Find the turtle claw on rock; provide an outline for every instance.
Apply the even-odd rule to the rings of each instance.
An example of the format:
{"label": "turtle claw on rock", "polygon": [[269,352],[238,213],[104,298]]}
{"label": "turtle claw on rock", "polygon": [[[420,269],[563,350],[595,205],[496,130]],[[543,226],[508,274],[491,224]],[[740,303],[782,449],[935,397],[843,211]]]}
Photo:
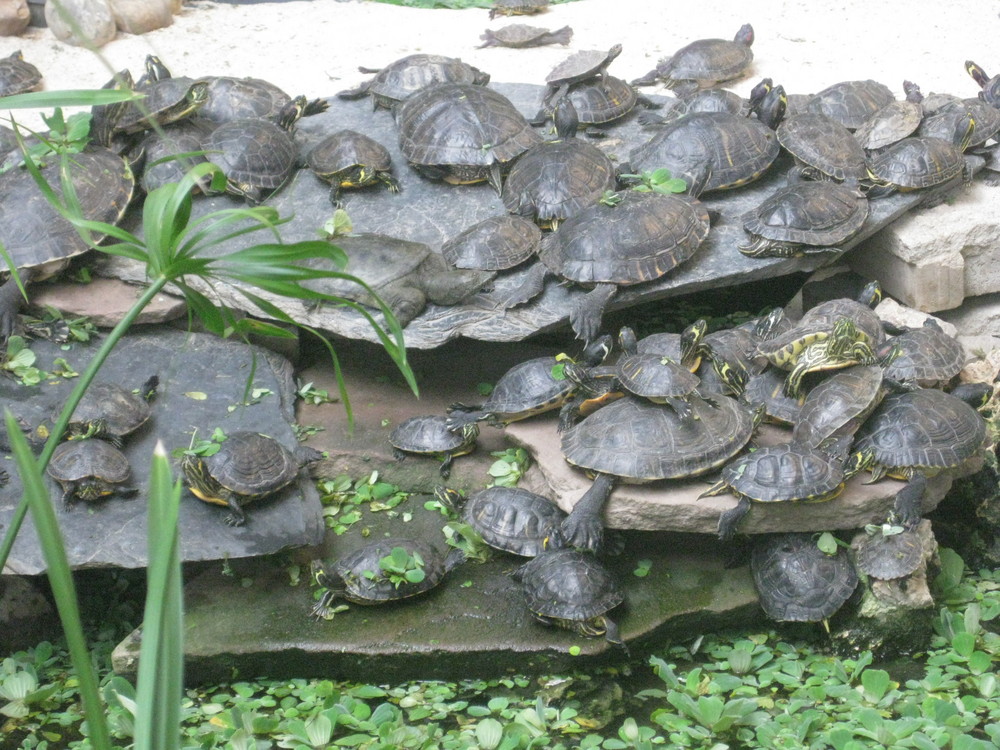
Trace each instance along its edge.
{"label": "turtle claw on rock", "polygon": [[610,474],[598,473],[595,477],[592,485],[577,502],[571,512],[551,534],[548,547],[557,548],[569,547],[588,550],[595,553],[600,552],[604,543],[604,528],[602,520],[603,509],[618,480]]}

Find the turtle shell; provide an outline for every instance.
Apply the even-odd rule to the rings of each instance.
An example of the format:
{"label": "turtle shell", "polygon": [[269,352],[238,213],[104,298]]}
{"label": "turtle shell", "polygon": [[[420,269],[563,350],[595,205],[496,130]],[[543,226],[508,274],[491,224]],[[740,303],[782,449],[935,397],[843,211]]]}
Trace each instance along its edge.
{"label": "turtle shell", "polygon": [[768,503],[829,500],[843,489],[844,479],[843,463],[823,452],[794,442],[759,448],[726,464],[722,471],[722,482],[738,497],[745,497],[753,502]]}
{"label": "turtle shell", "polygon": [[149,419],[152,410],[148,400],[122,385],[112,382],[96,382],[89,386],[74,411],[68,430],[72,433],[86,433],[91,425],[100,421],[104,427],[101,437],[107,436],[116,440],[131,434]]}
{"label": "turtle shell", "polygon": [[463,510],[463,519],[473,527],[490,547],[525,557],[535,557],[545,549],[546,541],[566,517],[565,512],[547,498],[520,488],[494,486],[475,493],[467,501]]}
{"label": "turtle shell", "polygon": [[886,85],[870,79],[845,81],[834,84],[824,89],[812,97],[807,104],[808,112],[823,114],[835,120],[851,130],[855,130],[862,126],[874,113],[895,100],[893,93]]}
{"label": "turtle shell", "polygon": [[716,405],[693,395],[688,398],[695,418],[682,418],[670,408],[637,398],[623,398],[601,408],[564,432],[562,438],[562,452],[569,463],[586,470],[616,476],[628,483],[643,483],[663,479],[687,477],[705,473],[723,464],[742,449],[751,438],[754,428],[754,418],[746,407],[732,399],[720,399]]}
{"label": "turtle shell", "polygon": [[[415,94],[399,105],[396,118],[400,148],[405,158],[416,167],[435,167],[444,171],[445,179],[462,182],[487,180],[492,166],[506,165],[542,139],[530,126],[525,118],[506,97],[492,89],[465,83],[449,83],[430,87]],[[423,170],[426,175],[434,176],[433,172]]]}
{"label": "turtle shell", "polygon": [[901,189],[921,189],[944,183],[961,176],[966,168],[961,150],[951,143],[940,138],[908,137],[897,142],[870,160],[868,169],[875,178]]}
{"label": "turtle shell", "polygon": [[696,40],[680,48],[671,56],[659,62],[656,69],[656,76],[664,80],[664,85],[672,89],[682,82],[694,82],[701,86],[708,86],[740,77],[747,71],[753,60],[752,44],[754,39],[753,28],[747,23],[737,33],[733,39],[729,40],[712,38]]}
{"label": "turtle shell", "polygon": [[422,454],[433,454],[459,451],[469,447],[469,439],[461,433],[448,428],[446,417],[437,415],[411,417],[405,420],[392,430],[388,439],[394,447],[407,452]]}
{"label": "turtle shell", "polygon": [[570,84],[581,82],[595,76],[600,75],[621,52],[622,48],[621,44],[616,44],[606,51],[596,50],[582,50],[575,52],[554,67],[545,78],[545,82],[551,89]]}
{"label": "turtle shell", "polygon": [[625,80],[605,74],[599,81],[583,81],[570,88],[567,95],[576,110],[580,125],[604,125],[615,121],[630,113],[638,101],[638,96],[634,88]]}
{"label": "turtle shell", "polygon": [[510,269],[525,261],[536,253],[541,241],[541,231],[535,223],[519,216],[500,215],[488,218],[469,227],[442,244],[441,253],[450,264],[458,268],[498,271]]}
{"label": "turtle shell", "polygon": [[8,96],[27,92],[37,88],[42,80],[42,75],[36,66],[24,60],[22,52],[18,49],[5,58],[0,58],[0,97]]}
{"label": "turtle shell", "polygon": [[254,118],[242,118],[227,122],[217,127],[205,140],[204,149],[211,154],[211,160],[221,168],[227,179],[227,192],[246,197],[249,202],[260,202],[263,192],[276,190],[290,178],[295,169],[298,150],[294,140],[288,131],[271,121]]}
{"label": "turtle shell", "polygon": [[283,108],[291,101],[291,97],[279,87],[265,80],[250,77],[240,78],[228,76],[213,76],[202,79],[207,82],[206,99],[197,111],[198,117],[219,124],[232,120],[252,117],[268,119],[277,117]]}
{"label": "turtle shell", "polygon": [[974,123],[974,131],[969,136],[966,148],[980,146],[1000,131],[1000,110],[977,98],[956,100],[945,105],[932,115],[923,119],[915,134],[920,137],[936,137],[955,143],[960,141],[966,127],[966,117],[971,117]]}
{"label": "turtle shell", "polygon": [[556,44],[567,45],[572,37],[573,31],[568,25],[552,32],[548,29],[524,24],[510,24],[494,30],[488,29],[479,37],[485,42],[478,48],[497,46],[512,48],[524,48]]}
{"label": "turtle shell", "polygon": [[376,107],[390,108],[414,94],[437,84],[454,83],[484,86],[491,80],[489,75],[457,58],[432,54],[418,53],[403,57],[378,70],[372,79],[357,89],[338,93],[340,98],[359,98],[367,94],[372,96]]}
{"label": "turtle shell", "polygon": [[387,183],[391,191],[398,190],[398,184],[391,176],[391,157],[389,151],[381,143],[370,137],[356,131],[346,129],[329,134],[317,143],[307,154],[307,165],[321,178],[340,187],[360,187],[383,181]]}
{"label": "turtle shell", "polygon": [[777,128],[776,133],[779,143],[802,163],[833,179],[859,181],[868,174],[864,149],[849,129],[839,122],[821,113],[805,113],[784,118]]}
{"label": "turtle shell", "polygon": [[547,618],[570,621],[583,621],[605,614],[616,607],[624,601],[624,594],[611,574],[592,553],[574,549],[557,549],[546,551],[524,564],[519,572],[528,607],[535,614]]}
{"label": "turtle shell", "polygon": [[697,376],[674,360],[654,354],[636,352],[623,355],[616,363],[616,373],[621,386],[636,395],[655,401],[688,396],[698,387],[700,380]]}
{"label": "turtle shell", "polygon": [[819,549],[811,533],[788,533],[760,540],[755,543],[751,556],[751,572],[762,607],[769,617],[778,621],[818,622],[831,616],[853,595],[858,583],[858,576],[846,552],[839,547],[835,555],[828,555]]}
{"label": "turtle shell", "polygon": [[945,333],[931,318],[923,327],[906,331],[887,341],[879,352],[880,357],[895,347],[898,353],[886,367],[886,377],[896,381],[915,384],[922,387],[938,387],[948,383],[962,370],[968,357],[964,347],[956,338]]}
{"label": "turtle shell", "polygon": [[490,10],[489,16],[491,20],[498,15],[508,16],[527,15],[532,15],[540,13],[546,10],[550,4],[550,0],[494,0],[493,4]]}
{"label": "turtle shell", "polygon": [[[148,193],[168,183],[178,182],[192,166],[208,161],[208,157],[202,152],[204,141],[209,131],[204,122],[193,119],[166,126],[161,132],[151,130],[144,136],[140,147],[143,153],[145,166],[140,177],[142,188]],[[183,159],[173,158],[181,154],[185,155]]]}
{"label": "turtle shell", "polygon": [[202,460],[210,476],[224,488],[243,497],[247,500],[258,499],[276,492],[291,483],[298,475],[299,463],[295,455],[274,438],[260,433],[245,431],[238,431],[229,434],[226,440],[221,443],[219,451],[210,456],[204,456]]}
{"label": "turtle shell", "polygon": [[876,408],[885,393],[883,368],[876,366],[854,366],[833,374],[810,390],[802,404],[793,432],[793,441],[815,448],[831,438],[843,435],[853,435],[871,412]]}
{"label": "turtle shell", "polygon": [[74,499],[92,500],[116,492],[115,485],[122,485],[129,480],[131,473],[129,462],[122,452],[108,442],[98,439],[69,440],[57,446],[47,467],[47,473],[64,487],[64,500],[69,503]]}
{"label": "turtle shell", "polygon": [[124,109],[114,125],[115,130],[122,133],[135,133],[153,128],[154,123],[161,126],[177,121],[194,113],[206,99],[207,81],[185,77],[168,77],[156,80],[146,80],[136,85],[136,92],[146,94],[139,105],[133,103]]}
{"label": "turtle shell", "polygon": [[[333,573],[343,581],[343,596],[354,603],[366,605],[398,600],[426,592],[439,584],[447,571],[444,559],[431,545],[419,540],[395,537],[390,537],[377,540],[343,556],[333,563]],[[379,563],[382,558],[389,556],[395,547],[403,548],[411,557],[418,555],[423,561],[424,578],[418,582],[401,581],[398,585],[383,574]]]}
{"label": "turtle shell", "polygon": [[855,564],[860,572],[880,580],[893,580],[903,578],[916,571],[925,557],[917,529],[906,529],[897,534],[869,533],[858,534],[852,544]]}
{"label": "turtle shell", "polygon": [[891,102],[870,116],[854,134],[858,141],[865,150],[879,150],[913,134],[921,123],[924,115],[921,92],[916,85],[906,81],[903,86],[907,96],[905,100]]}

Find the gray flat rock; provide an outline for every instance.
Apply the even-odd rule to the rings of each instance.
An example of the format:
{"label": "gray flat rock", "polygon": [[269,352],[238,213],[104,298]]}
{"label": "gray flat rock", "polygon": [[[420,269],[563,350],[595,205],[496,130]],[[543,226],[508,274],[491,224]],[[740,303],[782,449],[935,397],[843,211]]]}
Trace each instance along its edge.
{"label": "gray flat rock", "polygon": [[[216,426],[226,431],[251,430],[268,433],[293,450],[297,442],[293,431],[295,387],[290,363],[266,350],[204,334],[190,334],[170,329],[157,329],[127,336],[115,349],[97,378],[138,388],[150,375],[159,374],[160,384],[151,419],[127,439],[124,451],[132,466],[133,484],[141,490],[134,498],[113,497],[94,504],[77,503],[70,509],[63,508],[61,487],[47,477],[72,568],[116,567],[133,568],[146,566],[146,494],[150,457],[158,440],[169,452],[189,446],[194,427],[200,439],[209,437]],[[274,497],[247,508],[248,524],[234,529],[223,522],[227,510],[198,500],[186,490],[182,496],[180,519],[181,557],[184,562],[251,557],[318,542],[324,532],[317,490],[303,470],[299,480]],[[0,379],[0,400],[31,426],[53,419],[73,386],[73,382],[57,377],[30,388],[5,377]],[[46,570],[29,513],[18,536],[4,572],[32,575]],[[37,366],[49,371],[54,357],[63,357],[78,371],[82,370],[98,345],[76,345],[66,351],[46,341],[35,341],[30,348],[38,355]],[[11,481],[0,490],[0,528],[6,529],[21,497],[21,481],[10,466]],[[245,384],[253,373],[252,388],[269,391],[251,405],[243,406]],[[174,460],[174,476],[180,475]]]}
{"label": "gray flat rock", "polygon": [[[390,112],[372,109],[368,99],[352,102],[333,98],[328,112],[301,120],[297,133],[304,152],[326,134],[342,128],[356,129],[373,137],[388,148],[403,191],[395,195],[381,189],[341,192],[342,200],[357,232],[378,232],[427,243],[437,252],[446,240],[475,223],[505,210],[499,198],[488,185],[454,186],[422,178],[407,165],[398,148],[396,129]],[[615,309],[672,296],[810,270],[825,265],[925,199],[924,194],[900,193],[872,202],[870,214],[861,232],[839,247],[793,259],[757,259],[744,257],[736,248],[747,239],[740,217],[785,184],[791,160],[783,155],[763,178],[740,189],[706,197],[705,204],[719,215],[707,239],[691,259],[660,279],[621,289],[608,309]],[[514,341],[567,324],[569,305],[585,291],[550,278],[542,295],[528,304],[505,311],[497,308],[491,294],[478,294],[455,306],[430,305],[405,328],[408,347],[434,348],[453,338],[464,337],[493,341]],[[279,228],[284,242],[312,239],[332,214],[328,186],[307,170],[299,170],[289,184],[267,202],[292,219]],[[363,316],[349,309],[325,308],[315,312],[297,301],[263,295],[297,320],[338,335],[375,341],[376,336]],[[655,130],[641,129],[632,115],[608,129],[608,137],[597,143],[622,163],[632,148],[651,137]],[[539,107],[543,87],[527,84],[495,84],[526,116],[533,116]],[[104,256],[98,261],[101,273],[141,282],[145,270],[130,261]],[[194,216],[243,204],[225,195],[195,200]],[[212,249],[217,254],[271,238],[264,233],[256,233]],[[215,288],[225,302],[239,309],[250,309],[240,293],[221,285]],[[495,284],[498,293],[520,282],[524,269],[499,275]],[[138,230],[137,217],[129,229]]]}

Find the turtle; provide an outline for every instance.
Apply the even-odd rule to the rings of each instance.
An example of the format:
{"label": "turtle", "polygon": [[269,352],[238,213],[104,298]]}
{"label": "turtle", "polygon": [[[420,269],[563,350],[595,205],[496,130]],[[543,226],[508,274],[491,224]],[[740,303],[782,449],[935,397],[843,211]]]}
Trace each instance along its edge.
{"label": "turtle", "polygon": [[674,176],[692,180],[700,168],[707,168],[709,173],[703,188],[705,192],[735,188],[754,181],[763,175],[781,152],[773,127],[782,119],[784,108],[784,89],[780,86],[775,86],[766,93],[757,106],[758,119],[750,118],[726,112],[699,112],[690,114],[659,127],[649,140],[633,149],[621,171],[635,174],[665,168]]}
{"label": "turtle", "polygon": [[703,492],[698,497],[716,496],[729,491],[738,498],[738,505],[721,513],[718,524],[718,536],[723,542],[732,539],[741,521],[750,511],[753,503],[821,502],[832,499],[841,494],[847,481],[866,467],[873,459],[873,453],[860,451],[849,456],[846,461],[823,450],[795,442],[789,442],[760,448],[735,459],[723,466],[721,479]]}
{"label": "turtle", "polygon": [[839,547],[832,556],[819,548],[813,534],[797,532],[768,536],[756,541],[751,553],[751,573],[763,610],[771,619],[779,621],[816,622],[824,621],[835,614],[850,598],[856,589],[859,579],[846,551]]}
{"label": "turtle", "polygon": [[[636,89],[623,79],[605,73],[603,76],[586,80],[570,85],[564,98],[568,98],[576,110],[580,126],[589,137],[603,137],[607,134],[603,128],[625,117],[638,105],[648,110],[659,109],[662,105],[638,93]],[[531,121],[531,125],[542,126],[553,117],[555,105],[548,105],[543,101],[542,106]]]}
{"label": "turtle", "polygon": [[597,409],[625,396],[627,392],[620,383],[617,364],[601,364],[590,367],[574,362],[564,364],[563,373],[565,378],[573,384],[572,392],[560,409],[557,430],[560,434]]}
{"label": "turtle", "polygon": [[572,85],[593,79],[602,80],[608,67],[622,53],[622,44],[615,44],[606,51],[590,49],[576,51],[555,66],[545,77],[546,88],[543,94],[543,109],[553,107],[568,91]]}
{"label": "turtle", "polygon": [[604,636],[609,643],[622,644],[616,623],[606,614],[624,601],[624,595],[613,576],[591,552],[565,548],[548,550],[531,559],[515,572],[515,577],[522,585],[528,608],[537,620],[545,624],[567,629],[585,636]]}
{"label": "turtle", "polygon": [[387,148],[370,136],[348,129],[343,129],[325,136],[309,150],[306,159],[308,166],[322,179],[331,184],[330,199],[332,204],[337,205],[340,189],[358,188],[379,184],[383,185],[392,193],[397,193],[401,190],[399,181],[392,174],[391,156]]}
{"label": "turtle", "polygon": [[119,447],[125,438],[147,422],[152,412],[150,402],[154,397],[159,384],[159,376],[153,375],[135,392],[115,382],[103,381],[92,383],[87,389],[77,405],[67,427],[67,435],[70,439],[96,437],[106,440]]}
{"label": "turtle", "polygon": [[446,83],[429,87],[412,95],[397,107],[396,116],[400,148],[407,161],[424,177],[443,180],[453,184],[466,184],[487,181],[500,194],[502,187],[502,172],[515,159],[543,139],[530,126],[525,118],[504,95],[483,86],[461,83]]}
{"label": "turtle", "polygon": [[499,272],[516,267],[535,255],[540,245],[542,234],[540,229],[533,221],[512,214],[500,214],[477,222],[445,241],[441,249],[441,255],[454,268]]}
{"label": "turtle", "polygon": [[509,170],[500,195],[507,210],[513,214],[534,220],[543,228],[556,229],[561,221],[577,214],[588,206],[597,204],[608,191],[613,191],[617,185],[615,164],[602,150],[575,137],[578,124],[576,109],[569,97],[563,97],[556,106],[554,118],[557,126],[557,139],[538,143],[524,152]]}
{"label": "turtle", "polygon": [[535,15],[543,12],[547,10],[551,0],[494,0],[489,12],[489,17],[492,21],[497,15],[506,16]]}
{"label": "turtle", "polygon": [[901,101],[893,101],[873,113],[854,133],[856,139],[866,151],[878,151],[914,133],[924,117],[923,96],[919,86],[911,81],[903,81],[903,90],[906,98]]}
{"label": "turtle", "polygon": [[898,349],[897,356],[886,366],[886,376],[909,386],[924,387],[945,387],[960,373],[968,358],[964,346],[955,337],[948,335],[934,318],[927,318],[922,327],[905,331],[887,341],[878,354],[884,355],[890,346]]}
{"label": "turtle", "polygon": [[857,184],[867,175],[866,152],[850,130],[838,121],[822,113],[809,112],[785,117],[778,126],[776,132],[779,143],[801,163],[809,175],[821,179],[830,179]]}
{"label": "turtle", "polygon": [[708,88],[699,90],[679,96],[668,110],[662,115],[650,112],[644,112],[639,114],[639,121],[642,127],[653,127],[665,124],[681,118],[686,115],[698,112],[725,112],[744,117],[749,116],[751,110],[749,101],[734,92],[720,88]]}
{"label": "turtle", "polygon": [[[423,540],[401,537],[385,537],[373,541],[327,564],[320,560],[314,560],[311,566],[314,582],[325,590],[312,608],[312,615],[317,619],[330,619],[334,611],[333,604],[339,597],[360,605],[375,605],[406,599],[426,592],[439,585],[447,574],[465,560],[464,554],[455,548],[446,555],[441,554],[432,546]],[[395,581],[381,561],[396,555],[421,573],[407,578],[405,574],[398,576]]]}
{"label": "turtle", "polygon": [[348,259],[346,266],[338,265],[329,259],[317,257],[302,261],[301,265],[314,270],[348,274],[364,280],[368,289],[340,276],[325,276],[302,282],[305,287],[328,296],[350,300],[371,307],[380,307],[379,300],[389,309],[401,326],[405,326],[426,309],[427,304],[454,305],[480,290],[493,276],[495,272],[476,269],[453,268],[440,254],[433,251],[427,244],[376,233],[358,233],[332,236],[331,241],[345,253]]}
{"label": "turtle", "polygon": [[422,89],[441,83],[462,83],[484,87],[490,80],[490,75],[456,58],[434,54],[418,53],[400,58],[380,69],[358,68],[363,73],[375,73],[374,77],[357,88],[339,92],[337,96],[344,99],[358,99],[368,95],[372,96],[374,108],[393,109],[396,105]]}
{"label": "turtle", "polygon": [[732,40],[711,38],[696,40],[680,48],[669,57],[660,60],[654,69],[632,83],[640,86],[651,85],[660,80],[666,88],[682,91],[690,91],[697,88],[704,88],[741,77],[747,72],[753,60],[754,29],[748,22],[739,28]]}
{"label": "turtle", "polygon": [[[275,120],[280,117],[284,108],[294,99],[278,86],[265,80],[252,77],[209,76],[201,79],[207,83],[205,100],[197,111],[198,118],[218,125],[232,120],[252,117]],[[327,110],[328,102],[324,99],[315,99],[307,102],[303,109],[302,116],[310,116]]]}
{"label": "turtle", "polygon": [[989,76],[983,68],[971,60],[965,61],[965,69],[974,80],[981,90],[978,96],[993,107],[1000,107],[1000,76]]}
{"label": "turtle", "polygon": [[739,398],[753,409],[764,408],[763,420],[777,424],[788,426],[795,425],[799,419],[801,408],[805,399],[805,394],[795,397],[785,395],[784,389],[787,373],[777,368],[769,366],[762,371],[749,377]]}
{"label": "turtle", "polygon": [[881,528],[869,529],[856,535],[851,544],[855,567],[861,573],[880,580],[896,580],[908,576],[919,568],[924,559],[924,553],[917,530],[886,525]]}
{"label": "turtle", "polygon": [[641,353],[651,353],[671,358],[683,365],[693,372],[698,370],[704,350],[701,344],[707,332],[707,321],[700,317],[688,325],[679,333],[662,332],[650,334],[636,341],[637,350]]}
{"label": "turtle", "polygon": [[[144,165],[139,178],[140,184],[147,194],[166,184],[178,182],[193,166],[209,161],[203,150],[203,145],[209,131],[204,122],[196,119],[189,119],[169,125],[158,130],[151,130],[146,133],[138,146]],[[210,179],[206,177],[199,182],[199,188],[203,193],[209,189]]]}
{"label": "turtle", "polygon": [[741,219],[749,241],[738,246],[740,253],[749,257],[791,257],[833,249],[847,241],[861,230],[869,214],[869,204],[867,198],[857,187],[824,180],[814,182],[797,180],[766,197],[759,205],[743,214]]}
{"label": "turtle", "polygon": [[[962,151],[976,153],[990,153],[990,148],[983,145],[1000,131],[1000,109],[995,108],[976,98],[958,99],[943,106],[936,112],[923,118],[915,133],[919,137],[927,137],[940,138],[961,146]],[[967,122],[965,117],[970,117],[974,123],[974,128],[965,142]]]}
{"label": "turtle", "polygon": [[549,29],[522,24],[510,24],[497,29],[486,29],[480,37],[484,43],[477,48],[495,47],[524,48],[542,46],[553,44],[568,45],[574,32],[571,27],[565,26],[553,31]]}
{"label": "turtle", "polygon": [[113,131],[124,134],[134,134],[183,119],[195,113],[206,99],[208,83],[204,80],[182,76],[174,77],[155,55],[147,55],[145,66],[146,74],[136,83],[134,91],[144,96],[140,99],[123,108],[113,124]]}
{"label": "turtle", "polygon": [[[70,222],[62,217],[46,200],[30,172],[24,169],[13,169],[0,174],[0,243],[17,269],[21,282],[25,284],[50,276],[65,265],[69,258],[86,252],[91,246]],[[135,182],[134,176],[127,162],[108,148],[91,146],[65,160],[83,218],[115,225],[124,213],[132,196]],[[0,287],[0,339],[6,339],[14,330],[16,315],[23,298],[17,285],[8,281]],[[57,193],[61,193],[60,165],[57,159],[41,169],[43,176]],[[90,241],[95,242],[101,238],[92,233]]]}
{"label": "turtle", "polygon": [[885,84],[869,79],[838,82],[820,91],[809,99],[807,106],[809,112],[823,114],[839,122],[852,131],[862,126],[868,118],[880,109],[894,101],[896,97]]}
{"label": "turtle", "polygon": [[28,92],[38,88],[42,80],[42,75],[36,66],[25,60],[21,50],[16,50],[6,57],[0,59],[0,97],[9,96]]}
{"label": "turtle", "polygon": [[892,386],[892,382],[886,378],[886,369],[878,365],[849,367],[833,374],[817,385],[804,397],[792,435],[793,441],[811,448],[817,448],[832,440],[845,436],[853,436],[865,420],[875,409]]}
{"label": "turtle", "polygon": [[[565,363],[559,357],[545,356],[529,359],[519,363],[508,370],[497,380],[489,397],[483,403],[473,406],[457,403],[449,405],[448,426],[454,429],[472,423],[483,421],[499,426],[560,408],[571,395],[575,386],[574,382],[563,375]],[[611,337],[605,334],[584,348],[580,361],[587,368],[596,366],[606,358],[611,349]]]}
{"label": "turtle", "polygon": [[192,494],[207,503],[226,506],[230,511],[224,519],[226,524],[232,526],[243,526],[246,522],[245,506],[276,494],[296,480],[302,467],[321,459],[324,454],[306,446],[297,446],[293,452],[273,437],[253,431],[233,431],[220,443],[218,451],[210,455],[187,453],[182,458],[180,467]]}
{"label": "turtle", "polygon": [[388,438],[397,460],[402,460],[408,453],[433,456],[441,459],[440,474],[446,480],[450,475],[453,458],[474,451],[479,433],[479,424],[475,421],[462,424],[454,428],[450,427],[446,416],[438,415],[427,415],[408,418],[397,425],[390,433]]}
{"label": "turtle", "polygon": [[8,127],[0,125],[0,160],[2,160],[6,155],[19,147],[17,136],[14,130]]}
{"label": "turtle", "polygon": [[554,531],[566,517],[566,513],[548,498],[521,488],[494,486],[476,492],[466,499],[455,490],[444,487],[435,487],[435,496],[444,506],[460,510],[462,520],[474,528],[489,546],[504,552],[524,557],[534,557],[542,553]]}
{"label": "turtle", "polygon": [[545,277],[550,273],[572,282],[593,288],[573,303],[568,314],[576,337],[590,343],[599,334],[604,309],[619,287],[655,280],[690,258],[708,235],[711,220],[705,206],[692,197],[698,194],[706,176],[704,166],[686,195],[627,191],[616,205],[597,203],[589,206],[562,222],[558,231],[544,235],[539,255],[541,262],[530,269],[519,287],[510,291],[503,301],[508,306],[528,301],[542,291]]}
{"label": "turtle", "polygon": [[298,149],[290,130],[301,114],[306,101],[302,96],[286,105],[276,122],[259,118],[242,118],[231,120],[216,127],[205,140],[204,149],[212,162],[218,165],[226,177],[226,192],[245,199],[250,205],[256,205],[278,190],[290,179],[296,168]]}
{"label": "turtle", "polygon": [[78,500],[89,502],[115,495],[127,496],[136,494],[139,489],[125,485],[131,477],[131,470],[128,460],[120,450],[110,443],[96,438],[89,438],[61,443],[57,446],[47,467],[48,474],[60,484],[63,490],[62,500],[67,510]]}
{"label": "turtle", "polygon": [[693,418],[693,411],[687,399],[696,392],[700,382],[700,378],[678,362],[665,356],[639,352],[635,332],[627,325],[619,331],[619,342],[622,353],[616,363],[616,378],[620,386],[628,392],[656,403],[666,404],[682,418]]}

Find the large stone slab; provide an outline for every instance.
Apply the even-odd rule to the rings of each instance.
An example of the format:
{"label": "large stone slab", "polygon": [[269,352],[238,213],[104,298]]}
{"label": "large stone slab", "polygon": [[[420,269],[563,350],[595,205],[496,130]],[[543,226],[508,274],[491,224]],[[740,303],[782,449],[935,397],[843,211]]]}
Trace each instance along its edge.
{"label": "large stone slab", "polygon": [[[424,179],[408,166],[398,148],[396,128],[388,110],[373,110],[368,99],[352,102],[332,98],[329,112],[303,119],[297,131],[304,152],[324,135],[342,128],[356,129],[375,137],[389,149],[403,190],[395,196],[383,190],[343,191],[342,199],[357,232],[380,232],[427,243],[436,251],[445,240],[478,221],[505,210],[500,200],[487,185],[453,186]],[[708,237],[693,258],[660,279],[622,289],[609,306],[613,309],[701,290],[812,270],[833,260],[922,201],[922,194],[898,194],[872,202],[870,215],[860,233],[840,247],[793,259],[752,259],[739,254],[737,246],[747,240],[740,217],[784,184],[792,162],[782,156],[763,178],[743,188],[706,197],[705,204],[719,216]],[[493,294],[478,294],[455,306],[430,305],[406,327],[406,342],[412,348],[434,348],[454,338],[465,337],[493,341],[514,341],[567,324],[570,304],[585,292],[551,278],[541,296],[529,304],[506,310],[497,309]],[[286,187],[267,202],[292,219],[279,229],[285,242],[313,239],[331,214],[327,186],[308,171],[300,170]],[[377,337],[362,315],[347,309],[329,307],[316,311],[306,304],[263,294],[295,319],[338,335],[375,341]],[[598,144],[620,162],[626,162],[629,151],[652,135],[631,117],[609,129],[608,137]],[[539,108],[542,87],[528,84],[494,84],[525,114],[532,117]],[[100,272],[140,282],[145,270],[128,260],[100,257]],[[195,216],[241,205],[235,198],[220,196],[196,200]],[[246,310],[247,301],[236,290],[219,285],[214,289],[227,304]],[[271,239],[263,232],[215,247],[212,254]],[[498,293],[518,283],[525,272],[517,269],[496,279]]]}
{"label": "large stone slab", "polygon": [[[192,334],[170,329],[156,329],[127,336],[113,352],[97,377],[138,388],[153,373],[161,377],[151,419],[127,440],[124,451],[132,467],[134,484],[141,490],[135,498],[112,498],[89,506],[78,502],[71,510],[63,507],[60,488],[47,477],[72,568],[146,566],[146,494],[151,453],[159,440],[169,452],[189,446],[195,428],[199,438],[207,438],[217,426],[225,431],[252,430],[268,433],[292,449],[297,443],[293,430],[295,387],[290,363],[266,350],[204,334]],[[272,553],[282,549],[318,543],[323,529],[318,493],[304,470],[299,480],[275,496],[248,509],[248,524],[234,529],[222,522],[227,510],[198,500],[186,490],[182,499],[180,518],[181,558],[185,561],[235,559]],[[74,384],[58,377],[29,388],[7,378],[0,378],[0,401],[31,426],[54,417]],[[30,575],[46,570],[29,513],[3,572]],[[39,368],[51,371],[54,357],[64,357],[78,372],[84,368],[98,345],[76,345],[65,351],[50,342],[32,342]],[[21,484],[10,460],[6,462],[12,480],[0,490],[0,528],[6,530],[22,495]],[[247,385],[267,392],[247,402]]]}

